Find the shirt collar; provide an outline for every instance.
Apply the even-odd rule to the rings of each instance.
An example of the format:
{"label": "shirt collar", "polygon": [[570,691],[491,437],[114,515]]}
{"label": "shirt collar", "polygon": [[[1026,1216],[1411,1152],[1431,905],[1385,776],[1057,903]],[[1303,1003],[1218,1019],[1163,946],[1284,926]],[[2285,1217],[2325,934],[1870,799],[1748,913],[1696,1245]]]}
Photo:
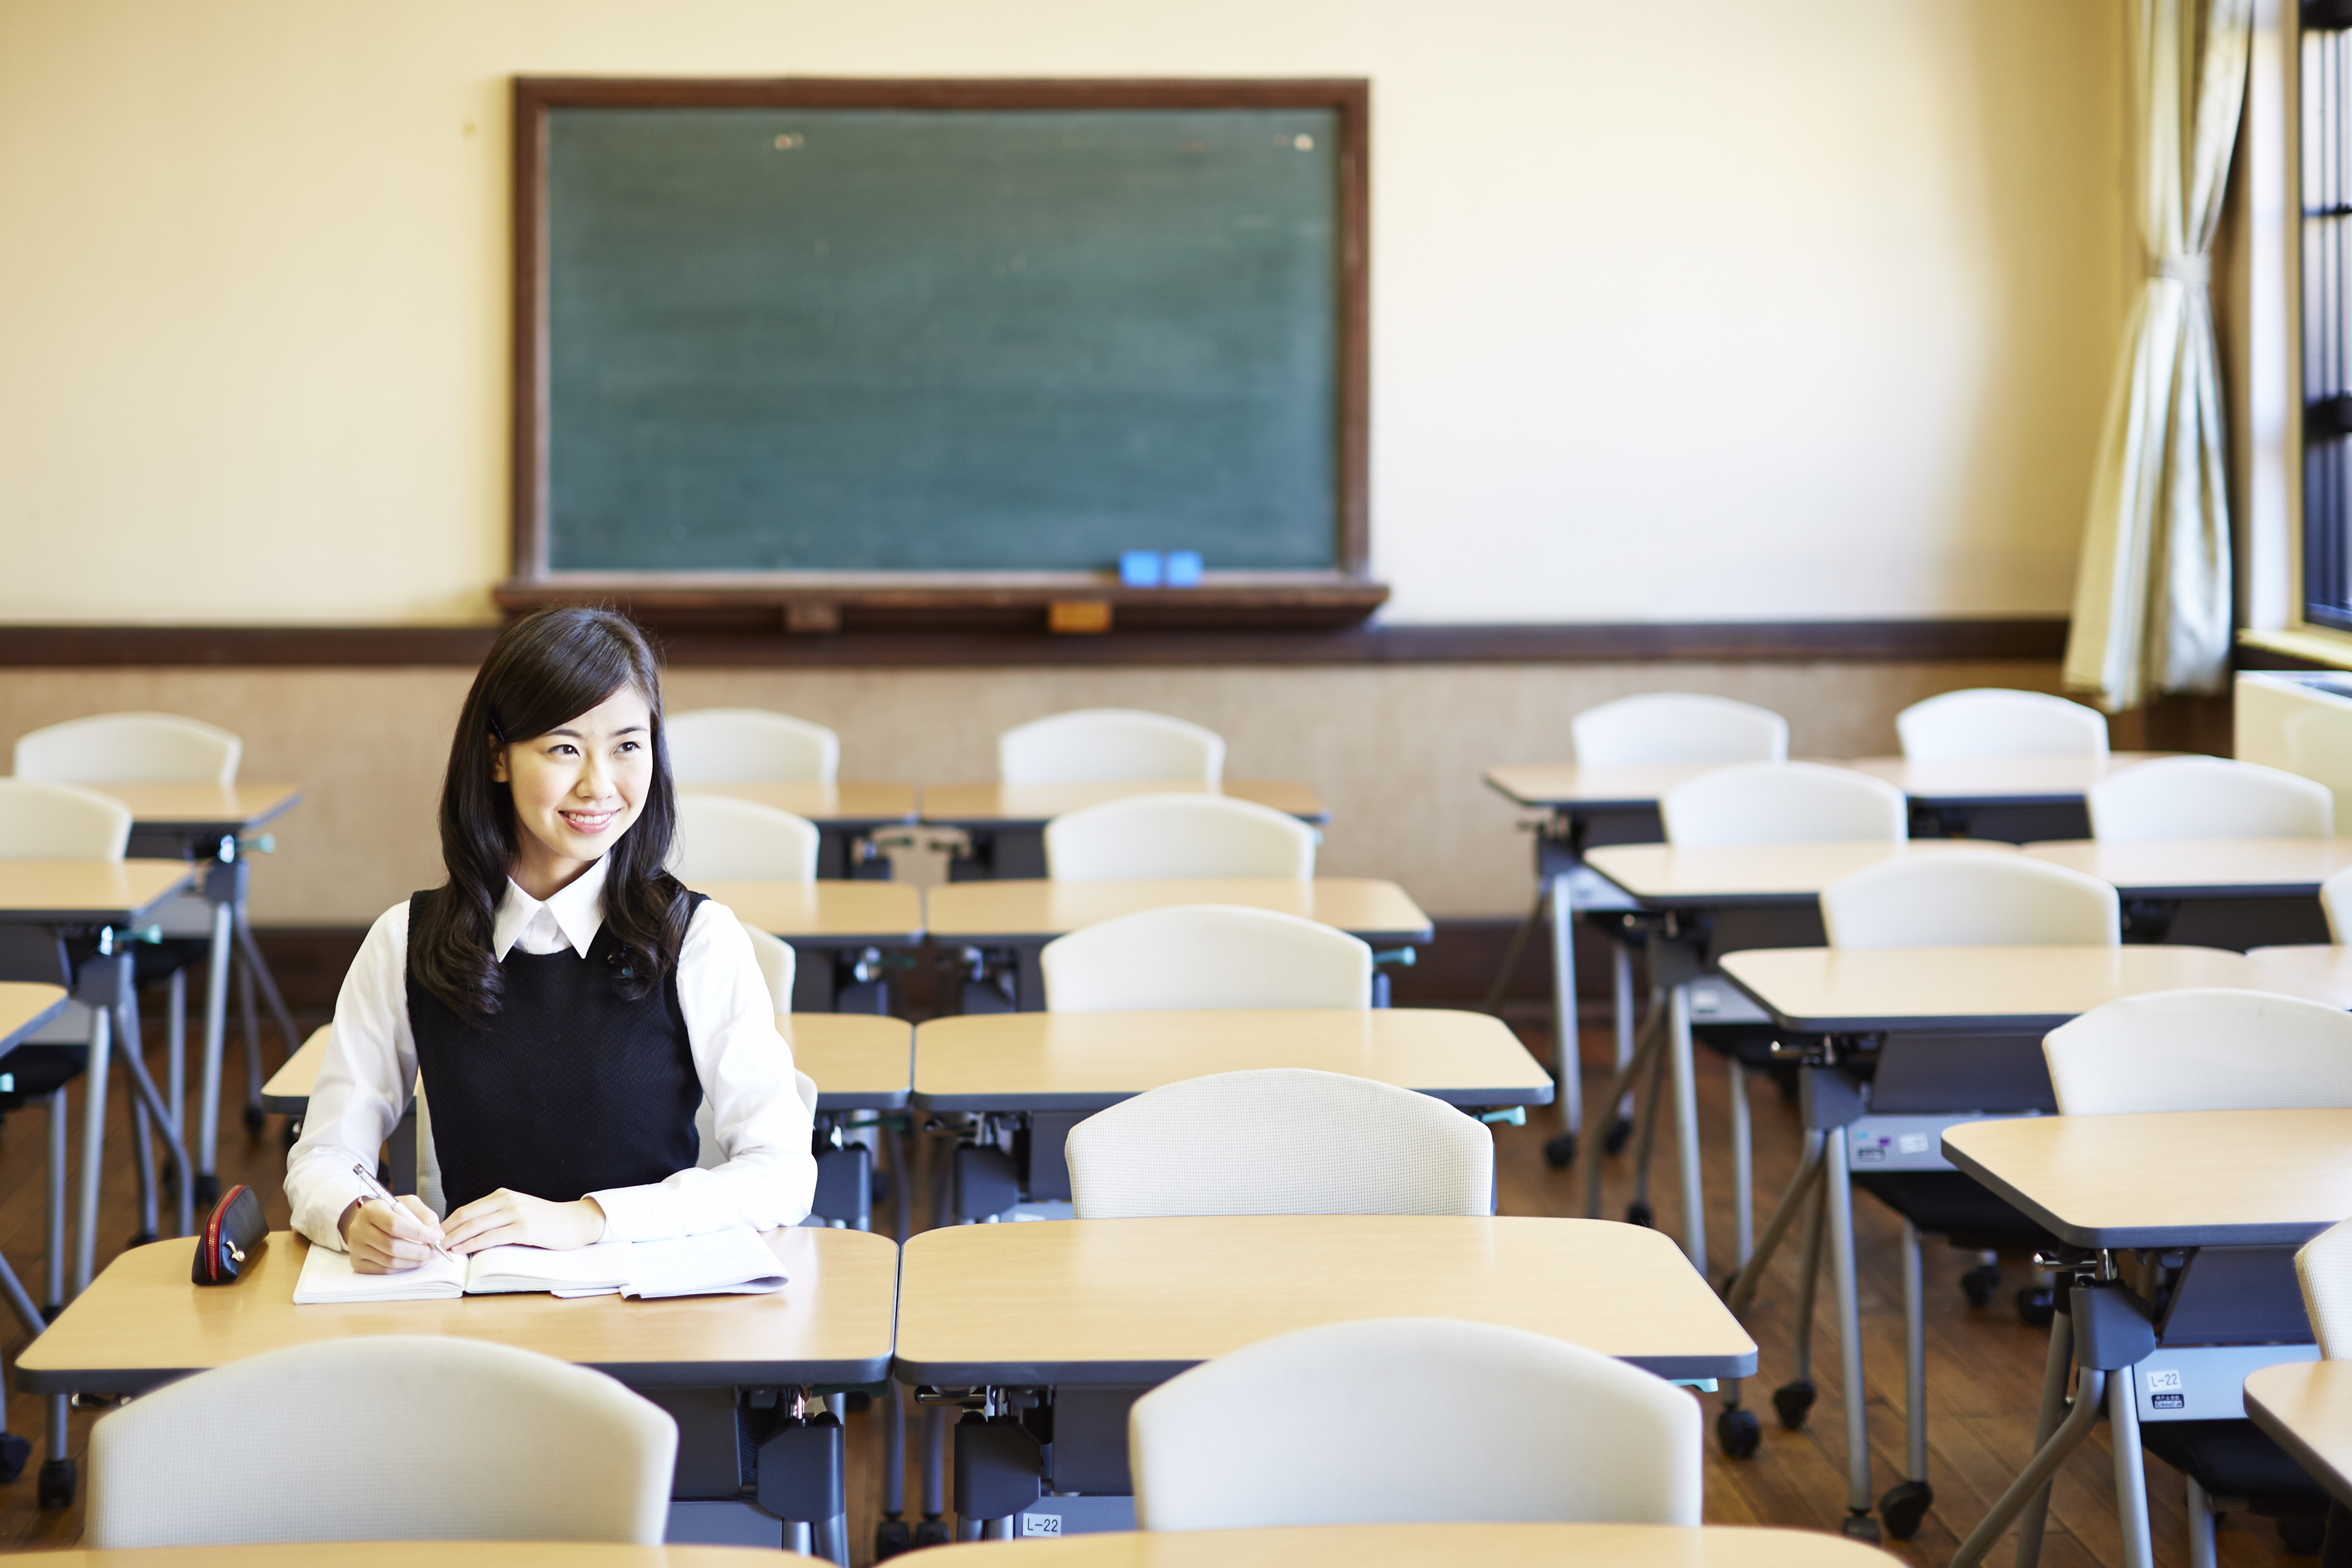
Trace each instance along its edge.
{"label": "shirt collar", "polygon": [[541,910],[547,911],[575,952],[584,960],[601,928],[604,916],[602,895],[609,869],[609,856],[598,858],[581,876],[543,901],[530,896],[509,879],[494,922],[493,949],[495,958],[501,963]]}

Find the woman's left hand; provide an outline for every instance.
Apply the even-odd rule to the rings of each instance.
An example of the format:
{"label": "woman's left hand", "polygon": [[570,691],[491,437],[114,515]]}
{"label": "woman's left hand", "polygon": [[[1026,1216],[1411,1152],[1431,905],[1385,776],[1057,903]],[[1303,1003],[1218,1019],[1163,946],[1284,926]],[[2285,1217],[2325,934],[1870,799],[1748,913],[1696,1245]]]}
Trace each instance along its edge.
{"label": "woman's left hand", "polygon": [[606,1221],[603,1209],[590,1198],[562,1204],[502,1188],[450,1214],[442,1223],[444,1244],[452,1253],[469,1254],[501,1245],[522,1245],[551,1249],[569,1249],[588,1246],[602,1239]]}

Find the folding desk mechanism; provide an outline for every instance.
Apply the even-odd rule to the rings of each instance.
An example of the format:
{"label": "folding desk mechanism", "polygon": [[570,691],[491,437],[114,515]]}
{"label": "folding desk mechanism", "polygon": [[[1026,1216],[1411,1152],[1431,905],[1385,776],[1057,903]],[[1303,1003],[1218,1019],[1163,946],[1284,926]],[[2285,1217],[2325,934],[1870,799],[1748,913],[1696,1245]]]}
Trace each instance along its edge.
{"label": "folding desk mechanism", "polygon": [[928,1130],[954,1132],[959,1140],[950,1157],[950,1214],[958,1223],[982,1221],[1004,1215],[1025,1205],[1068,1205],[1072,1195],[1066,1153],[1068,1132],[1090,1112],[1034,1111],[951,1114],[932,1120]]}
{"label": "folding desk mechanism", "polygon": [[848,1562],[844,1428],[838,1415],[814,1388],[797,1387],[650,1388],[638,1391],[674,1416],[679,1433],[668,1540],[674,1543],[752,1544],[808,1550],[840,1563]]}
{"label": "folding desk mechanism", "polygon": [[1066,1385],[917,1390],[918,1403],[964,1410],[953,1431],[953,1505],[963,1520],[985,1521],[1000,1536],[1047,1536],[1134,1529],[1132,1490],[1127,1441],[1129,1412],[1150,1385]]}

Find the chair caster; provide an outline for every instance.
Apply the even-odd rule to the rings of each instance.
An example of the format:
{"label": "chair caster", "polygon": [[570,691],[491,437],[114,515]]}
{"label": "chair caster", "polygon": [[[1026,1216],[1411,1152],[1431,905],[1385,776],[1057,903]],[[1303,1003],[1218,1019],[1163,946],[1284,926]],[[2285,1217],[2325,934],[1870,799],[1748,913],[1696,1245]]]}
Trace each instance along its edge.
{"label": "chair caster", "polygon": [[951,1543],[954,1537],[949,1523],[942,1518],[926,1518],[916,1524],[913,1535],[913,1545],[918,1548]]}
{"label": "chair caster", "polygon": [[44,1462],[38,1473],[37,1487],[37,1506],[43,1510],[70,1508],[77,1489],[76,1466],[73,1460],[53,1458]]}
{"label": "chair caster", "polygon": [[2027,1287],[2017,1291],[2015,1298],[2016,1310],[2021,1321],[2030,1326],[2046,1328],[2052,1323],[2055,1314],[2055,1290],[2048,1287]]}
{"label": "chair caster", "polygon": [[874,1560],[878,1562],[908,1551],[914,1543],[912,1531],[905,1519],[888,1518],[878,1522],[876,1529]]}
{"label": "chair caster", "polygon": [[1934,1495],[1930,1485],[1926,1481],[1906,1479],[1888,1490],[1879,1500],[1878,1510],[1887,1533],[1899,1541],[1911,1539],[1916,1532],[1933,1501]]}
{"label": "chair caster", "polygon": [[1882,1533],[1878,1522],[1866,1511],[1851,1512],[1841,1525],[1841,1533],[1848,1538],[1874,1544],[1881,1542]]}
{"label": "chair caster", "polygon": [[1753,1412],[1739,1407],[1726,1407],[1719,1412],[1716,1422],[1718,1445],[1726,1458],[1738,1459],[1752,1457],[1760,1447],[1760,1424]]}
{"label": "chair caster", "polygon": [[1603,1134],[1602,1148],[1605,1154],[1614,1156],[1622,1152],[1633,1131],[1633,1123],[1629,1118],[1620,1117],[1612,1121]]}
{"label": "chair caster", "polygon": [[1779,1420],[1784,1429],[1798,1430],[1803,1427],[1816,1398],[1816,1390],[1811,1380],[1799,1380],[1781,1386],[1773,1392],[1772,1400]]}
{"label": "chair caster", "polygon": [[1548,1165],[1554,1169],[1565,1169],[1573,1164],[1577,1154],[1578,1138],[1574,1132],[1563,1132],[1546,1140],[1543,1148],[1543,1155]]}
{"label": "chair caster", "polygon": [[1654,1215],[1651,1205],[1646,1203],[1636,1202],[1628,1205],[1625,1216],[1628,1223],[1646,1228],[1654,1228]]}
{"label": "chair caster", "polygon": [[266,1124],[265,1113],[259,1105],[248,1104],[244,1110],[243,1115],[244,1124],[250,1138],[258,1139],[264,1131]]}
{"label": "chair caster", "polygon": [[221,1189],[217,1173],[199,1173],[194,1179],[193,1197],[196,1205],[208,1210],[219,1199]]}
{"label": "chair caster", "polygon": [[1980,1309],[1987,1307],[1992,1302],[2001,1277],[1999,1266],[1987,1263],[1965,1272],[1958,1280],[1970,1306]]}
{"label": "chair caster", "polygon": [[13,1433],[0,1432],[0,1484],[15,1481],[22,1473],[31,1456],[32,1446],[29,1440]]}
{"label": "chair caster", "polygon": [[132,1235],[126,1243],[126,1248],[137,1248],[153,1243],[160,1238],[155,1232],[142,1231]]}

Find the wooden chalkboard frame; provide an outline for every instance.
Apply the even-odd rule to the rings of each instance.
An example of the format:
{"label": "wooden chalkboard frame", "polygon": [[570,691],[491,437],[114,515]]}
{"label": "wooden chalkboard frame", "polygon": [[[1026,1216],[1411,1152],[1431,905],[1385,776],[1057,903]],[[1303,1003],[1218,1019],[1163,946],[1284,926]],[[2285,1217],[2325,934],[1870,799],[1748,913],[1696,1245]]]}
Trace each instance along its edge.
{"label": "wooden chalkboard frame", "polygon": [[[513,298],[511,471],[512,574],[493,595],[509,612],[559,603],[614,602],[656,623],[817,633],[843,630],[1328,628],[1360,622],[1389,596],[1387,588],[1369,579],[1369,450],[1368,155],[1369,83],[1362,79],[652,79],[516,77],[512,100]],[[1318,109],[1337,113],[1339,221],[1337,571],[1211,573],[1198,589],[1125,590],[1107,573],[558,573],[548,568],[548,112],[559,108],[1160,109]]]}

